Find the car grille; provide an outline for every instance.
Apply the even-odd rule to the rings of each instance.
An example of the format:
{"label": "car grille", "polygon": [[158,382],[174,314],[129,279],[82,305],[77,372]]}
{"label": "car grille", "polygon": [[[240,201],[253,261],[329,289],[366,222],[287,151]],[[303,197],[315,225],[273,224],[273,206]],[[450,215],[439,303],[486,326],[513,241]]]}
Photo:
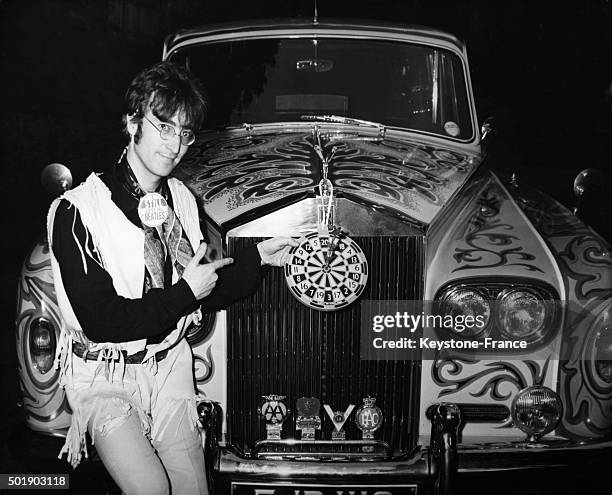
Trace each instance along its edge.
{"label": "car grille", "polygon": [[[407,452],[415,448],[420,390],[420,361],[360,361],[360,306],[358,302],[337,312],[321,312],[308,308],[293,297],[287,288],[282,269],[272,269],[265,277],[262,284],[255,294],[236,303],[228,309],[228,442],[248,456],[257,442],[266,439],[265,425],[256,412],[264,395],[276,394],[287,396],[286,402],[292,413],[283,426],[282,438],[301,438],[295,430],[295,404],[299,397],[318,397],[322,404],[330,404],[334,410],[345,410],[349,404],[362,405],[362,399],[370,394],[384,413],[384,424],[373,436],[388,443],[394,455]],[[368,259],[370,274],[362,299],[381,300],[421,300],[423,287],[423,237],[353,237]],[[260,240],[255,238],[229,238],[228,249],[230,255]],[[354,423],[354,411],[344,426],[347,439],[361,439],[361,432]],[[330,440],[333,427],[321,407],[322,429],[317,438]]]}

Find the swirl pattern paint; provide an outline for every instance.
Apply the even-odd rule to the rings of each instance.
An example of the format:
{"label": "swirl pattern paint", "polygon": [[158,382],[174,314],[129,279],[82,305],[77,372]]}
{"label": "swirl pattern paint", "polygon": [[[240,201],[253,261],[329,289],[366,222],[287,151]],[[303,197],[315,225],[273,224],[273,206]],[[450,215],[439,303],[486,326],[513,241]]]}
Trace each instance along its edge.
{"label": "swirl pattern paint", "polygon": [[[282,134],[267,134],[248,137],[241,135],[214,135],[193,148],[186,157],[177,174],[203,202],[207,214],[218,224],[222,224],[258,207],[301,194],[315,195],[320,175],[319,165],[314,153],[311,134],[302,132],[289,132]],[[382,208],[402,218],[409,217],[428,224],[457,189],[462,185],[477,166],[477,162],[466,154],[404,141],[385,140],[381,142],[345,138],[333,140],[333,133],[325,148],[337,148],[329,169],[329,177],[337,194],[354,197]]]}
{"label": "swirl pattern paint", "polygon": [[539,230],[545,235],[558,263],[564,282],[568,304],[562,347],[560,353],[560,393],[565,407],[561,427],[570,436],[586,437],[612,433],[612,383],[603,380],[597,370],[597,361],[594,352],[597,336],[603,331],[612,327],[612,249],[606,242],[560,204],[534,190],[525,187],[521,189],[519,201],[525,213]]}
{"label": "swirl pattern paint", "polygon": [[20,367],[19,377],[27,423],[36,430],[61,431],[69,426],[70,420],[70,411],[64,392],[59,386],[59,371],[53,368],[46,373],[40,373],[32,363],[30,355],[29,340],[30,323],[41,316],[52,324],[55,330],[56,342],[59,336],[60,319],[53,285],[48,245],[43,240],[34,246],[25,261],[19,286],[17,306],[18,310],[16,343]]}

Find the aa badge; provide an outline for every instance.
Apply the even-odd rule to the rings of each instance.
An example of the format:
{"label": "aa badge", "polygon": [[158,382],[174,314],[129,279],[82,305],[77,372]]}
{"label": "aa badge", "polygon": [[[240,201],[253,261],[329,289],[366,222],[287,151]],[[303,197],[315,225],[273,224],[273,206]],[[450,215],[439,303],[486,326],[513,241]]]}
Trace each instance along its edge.
{"label": "aa badge", "polygon": [[297,400],[296,409],[297,407],[296,430],[301,430],[301,440],[315,440],[315,431],[321,429],[320,406],[320,400],[314,397],[302,397]]}
{"label": "aa badge", "polygon": [[265,400],[258,409],[258,413],[264,420],[266,424],[267,440],[280,440],[283,422],[284,422],[291,412],[284,401],[285,396],[275,395],[261,396]]}
{"label": "aa badge", "polygon": [[326,404],[325,403],[324,408],[334,425],[335,430],[332,433],[332,441],[338,441],[345,440],[346,436],[346,432],[342,429],[346,421],[351,414],[355,406],[356,405],[350,404],[344,412],[340,411],[333,411],[330,405]]}

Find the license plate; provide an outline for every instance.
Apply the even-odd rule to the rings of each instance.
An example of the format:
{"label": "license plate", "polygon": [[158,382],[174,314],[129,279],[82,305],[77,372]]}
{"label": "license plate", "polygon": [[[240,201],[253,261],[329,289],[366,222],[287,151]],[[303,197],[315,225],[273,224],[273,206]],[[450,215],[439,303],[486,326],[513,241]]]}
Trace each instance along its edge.
{"label": "license plate", "polygon": [[355,484],[303,484],[281,483],[252,483],[232,482],[232,495],[417,495],[417,485],[377,485]]}

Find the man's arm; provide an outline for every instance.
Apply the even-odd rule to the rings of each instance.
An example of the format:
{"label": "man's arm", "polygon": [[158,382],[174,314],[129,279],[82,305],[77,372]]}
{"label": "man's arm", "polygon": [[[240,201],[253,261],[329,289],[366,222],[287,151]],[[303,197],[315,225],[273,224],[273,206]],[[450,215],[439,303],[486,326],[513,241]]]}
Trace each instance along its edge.
{"label": "man's arm", "polygon": [[259,252],[255,244],[237,253],[234,259],[234,263],[225,267],[217,272],[219,277],[215,288],[210,295],[200,301],[202,310],[207,313],[217,311],[226,307],[238,300],[249,295],[255,291],[259,285],[262,279],[268,271],[269,266],[262,266]]}
{"label": "man's arm", "polygon": [[247,296],[254,292],[260,284],[262,279],[268,271],[269,266],[283,267],[288,260],[290,249],[298,245],[298,241],[289,237],[275,237],[261,242],[236,253],[234,263],[218,271],[219,277],[214,291],[206,298],[201,301],[202,309],[205,313],[219,310],[242,298]]}

